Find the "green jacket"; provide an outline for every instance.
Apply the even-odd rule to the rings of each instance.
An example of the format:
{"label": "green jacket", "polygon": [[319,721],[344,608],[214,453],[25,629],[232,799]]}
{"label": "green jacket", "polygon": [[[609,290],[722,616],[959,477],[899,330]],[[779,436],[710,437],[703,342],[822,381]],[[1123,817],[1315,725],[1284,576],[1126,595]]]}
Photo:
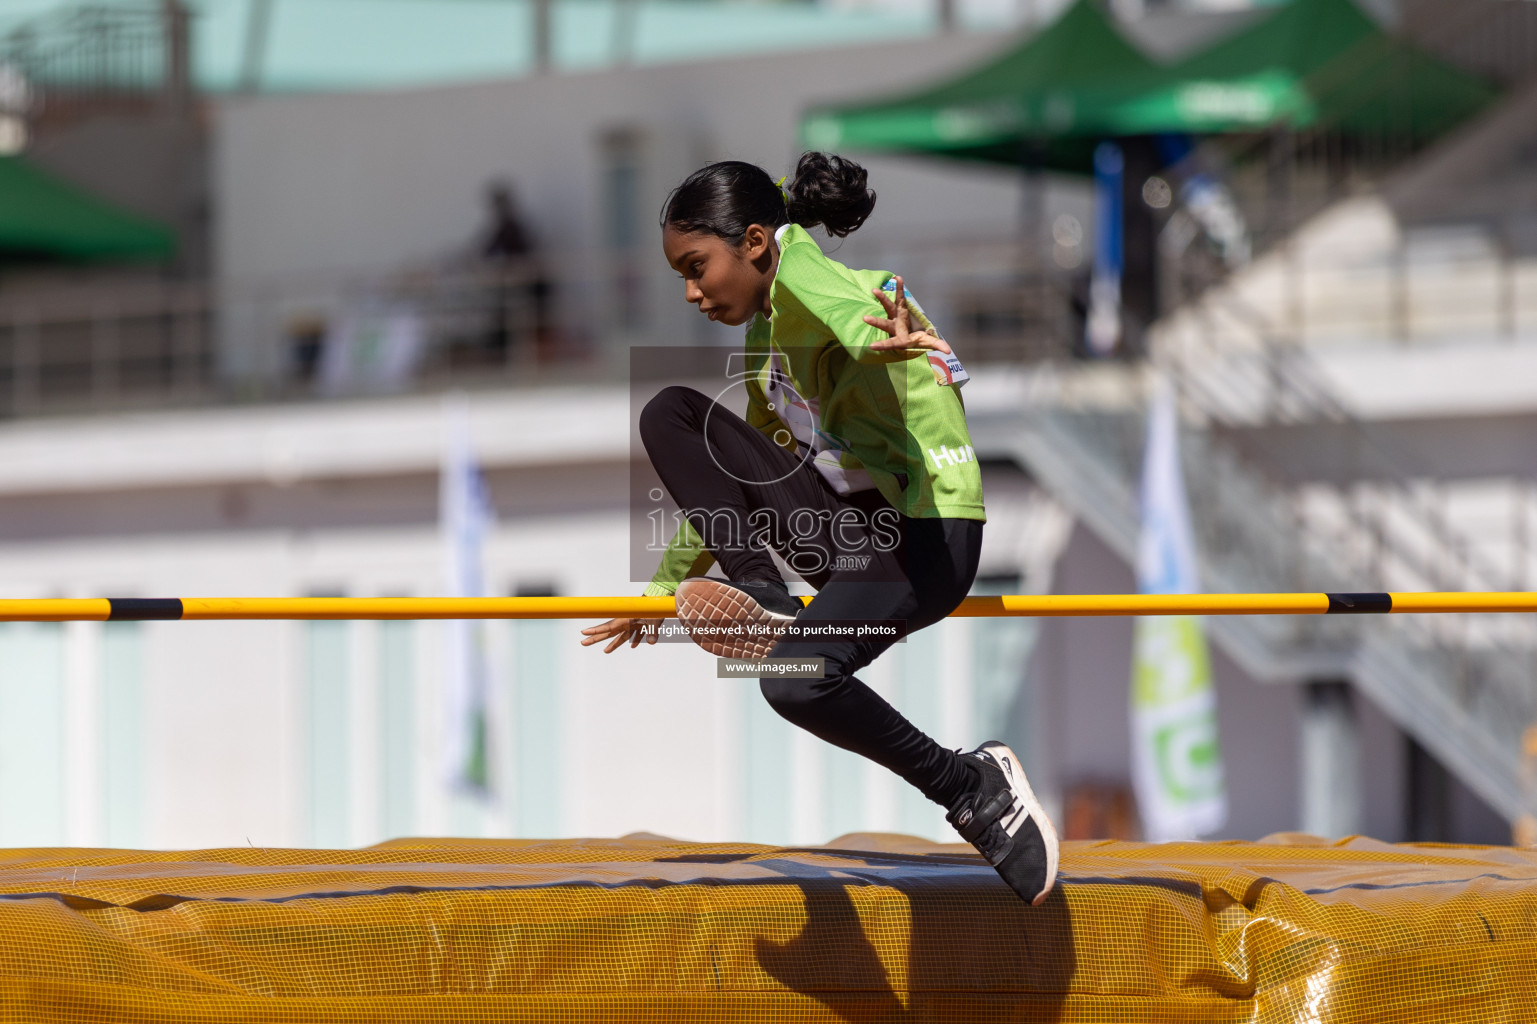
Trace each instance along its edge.
{"label": "green jacket", "polygon": [[[872,342],[887,339],[886,333],[863,322],[863,316],[882,312],[871,291],[895,292],[892,272],[851,269],[826,257],[805,230],[792,224],[776,233],[781,255],[770,295],[772,319],[757,315],[747,329],[744,381],[748,399],[747,422],[792,452],[808,449],[815,466],[834,490],[842,494],[874,487],[902,514],[914,518],[959,518],[986,521],[980,477],[958,384],[942,384],[947,368],[965,381],[958,361],[925,350],[887,351],[869,349]],[[671,595],[682,579],[706,572],[715,560],[686,518],[669,544],[645,595]],[[908,295],[918,322],[931,327]]]}

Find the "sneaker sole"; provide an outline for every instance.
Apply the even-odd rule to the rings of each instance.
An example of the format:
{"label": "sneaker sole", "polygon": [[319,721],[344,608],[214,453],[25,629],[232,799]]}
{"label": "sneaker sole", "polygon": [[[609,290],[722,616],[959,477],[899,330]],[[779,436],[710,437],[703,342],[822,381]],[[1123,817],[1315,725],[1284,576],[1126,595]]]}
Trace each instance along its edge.
{"label": "sneaker sole", "polygon": [[1040,831],[1047,858],[1045,883],[1042,889],[1031,901],[1031,906],[1038,906],[1045,900],[1055,883],[1059,862],[1059,840],[1055,829],[1029,785],[1021,766],[1020,758],[1009,747],[1001,743],[987,743],[978,749],[986,752],[1001,764],[1009,781],[1010,787]]}
{"label": "sneaker sole", "polygon": [[[681,582],[676,591],[677,619],[697,645],[716,656],[762,660],[794,618],[769,611],[745,593],[714,580],[694,579]],[[716,631],[731,625],[766,627],[764,632],[730,634]],[[697,632],[698,627],[710,627]]]}

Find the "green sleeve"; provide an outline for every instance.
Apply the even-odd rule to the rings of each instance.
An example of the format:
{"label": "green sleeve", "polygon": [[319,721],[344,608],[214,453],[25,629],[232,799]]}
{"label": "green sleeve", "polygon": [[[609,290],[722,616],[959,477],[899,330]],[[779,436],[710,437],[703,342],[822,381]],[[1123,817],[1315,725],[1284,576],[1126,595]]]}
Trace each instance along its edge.
{"label": "green sleeve", "polygon": [[890,336],[884,331],[863,321],[865,315],[883,315],[882,309],[871,293],[847,267],[825,257],[811,239],[792,241],[782,248],[773,294],[776,317],[788,312],[817,333],[836,338],[854,360],[864,363],[891,363],[928,355],[924,349],[877,350],[869,348],[872,342],[887,340]]}
{"label": "green sleeve", "polygon": [[660,564],[651,581],[643,592],[643,596],[670,596],[674,594],[679,583],[686,578],[705,574],[715,562],[714,556],[704,545],[691,523],[685,518],[664,553]]}

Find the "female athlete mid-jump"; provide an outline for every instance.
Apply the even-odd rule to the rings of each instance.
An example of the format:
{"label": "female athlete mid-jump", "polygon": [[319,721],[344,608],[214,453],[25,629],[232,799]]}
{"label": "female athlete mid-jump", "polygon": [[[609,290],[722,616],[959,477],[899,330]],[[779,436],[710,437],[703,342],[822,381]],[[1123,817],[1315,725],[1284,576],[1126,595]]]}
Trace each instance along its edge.
{"label": "female athlete mid-jump", "polygon": [[[1058,842],[1011,749],[996,741],[964,754],[932,740],[854,675],[900,637],[941,620],[958,606],[976,577],[985,514],[980,479],[959,390],[967,373],[893,273],[851,269],[827,257],[805,229],[817,225],[842,238],[863,224],[876,202],[863,167],[839,157],[807,152],[786,189],[755,165],[733,161],[710,164],[690,176],[669,195],[661,217],[663,254],[683,278],[685,298],[713,321],[746,327],[746,420],[689,387],[666,387],[645,406],[639,432],[655,471],[685,516],[645,594],[677,596],[679,620],[701,646],[721,655],[824,660],[821,678],[761,677],[762,693],[779,715],[825,740],[884,765],[947,810],[947,818],[1022,898],[1039,905],[1055,883]],[[655,639],[658,620],[619,618],[584,629],[583,645],[608,641],[605,652]],[[790,594],[768,550],[775,550],[817,593],[806,607]],[[704,576],[716,562],[728,579]]]}

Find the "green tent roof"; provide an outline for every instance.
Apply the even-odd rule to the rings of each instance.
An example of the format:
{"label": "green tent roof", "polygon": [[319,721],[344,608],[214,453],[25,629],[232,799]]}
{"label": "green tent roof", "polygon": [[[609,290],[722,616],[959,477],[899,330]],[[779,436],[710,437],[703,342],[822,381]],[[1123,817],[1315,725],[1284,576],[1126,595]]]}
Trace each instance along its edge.
{"label": "green tent roof", "polygon": [[1128,133],[1178,129],[1199,132],[1253,131],[1281,123],[1297,128],[1328,126],[1354,133],[1389,133],[1422,139],[1435,135],[1471,115],[1491,99],[1494,91],[1484,82],[1385,32],[1351,0],[1292,0],[1272,16],[1165,70],[1162,84],[1125,96],[1120,117]]}
{"label": "green tent roof", "polygon": [[1157,65],[1126,41],[1091,0],[1076,0],[1061,18],[1039,34],[980,69],[924,91],[887,101],[808,112],[803,122],[804,141],[813,147],[926,152],[1018,163],[1024,141],[1042,142],[1050,165],[1086,171],[1092,140],[1103,137],[1176,132],[1248,132],[1285,124],[1297,128],[1326,125],[1357,133],[1384,132],[1426,139],[1477,111],[1494,94],[1487,84],[1387,34],[1349,0],[1292,0],[1272,15],[1174,66]]}
{"label": "green tent roof", "polygon": [[157,260],[169,258],[176,249],[172,232],[158,223],[121,210],[50,175],[18,157],[0,158],[0,260],[9,254],[74,261]]}
{"label": "green tent roof", "polygon": [[[1024,140],[1057,140],[1086,133],[1078,131],[1086,107],[1109,82],[1151,81],[1158,68],[1124,37],[1091,0],[1076,0],[1057,21],[982,67],[940,85],[891,100],[850,107],[812,110],[803,121],[803,137],[812,148],[889,149],[933,152],[1018,162]],[[1056,156],[1085,158],[1080,146],[1070,146]]]}

